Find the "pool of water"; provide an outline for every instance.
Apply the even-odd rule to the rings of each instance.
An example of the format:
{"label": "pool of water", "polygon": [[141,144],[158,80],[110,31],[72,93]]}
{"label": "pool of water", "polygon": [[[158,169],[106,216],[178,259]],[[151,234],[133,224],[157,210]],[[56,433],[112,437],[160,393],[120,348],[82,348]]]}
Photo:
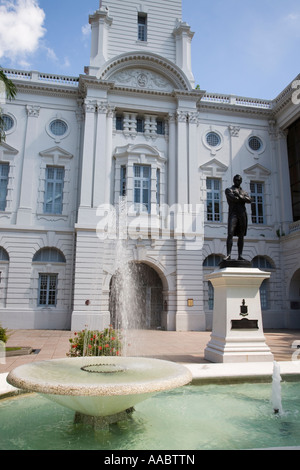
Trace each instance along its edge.
{"label": "pool of water", "polygon": [[271,401],[271,384],[256,384],[187,386],[171,391],[161,393],[136,406],[135,412],[125,421],[112,425],[107,430],[97,430],[82,424],[74,424],[74,412],[54,403],[39,395],[34,394],[0,400],[0,450],[174,450],[214,450],[228,449],[232,450],[277,447],[300,446],[300,382],[283,382],[282,387],[282,396],[283,414],[279,416],[273,413]]}

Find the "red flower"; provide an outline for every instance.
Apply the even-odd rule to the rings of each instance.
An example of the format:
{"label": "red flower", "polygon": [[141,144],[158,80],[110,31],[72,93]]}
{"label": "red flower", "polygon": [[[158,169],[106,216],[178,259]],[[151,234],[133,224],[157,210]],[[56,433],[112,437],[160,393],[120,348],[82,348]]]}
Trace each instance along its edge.
{"label": "red flower", "polygon": [[107,344],[106,343],[105,348],[109,348],[109,344]]}

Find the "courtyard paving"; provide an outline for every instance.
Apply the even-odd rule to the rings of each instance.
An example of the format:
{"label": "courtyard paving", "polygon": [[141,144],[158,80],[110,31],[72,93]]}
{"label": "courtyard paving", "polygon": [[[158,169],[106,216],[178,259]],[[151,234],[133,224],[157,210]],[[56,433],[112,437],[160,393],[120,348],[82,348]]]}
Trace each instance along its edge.
{"label": "courtyard paving", "polygon": [[[137,356],[150,357],[188,364],[204,364],[208,362],[204,358],[204,350],[210,338],[211,332],[176,332],[140,330],[130,331],[126,340],[126,356]],[[52,359],[65,358],[69,350],[70,346],[69,339],[74,335],[70,331],[28,330],[11,330],[7,346],[31,347],[34,351],[31,355],[6,357],[5,364],[0,364],[0,374],[4,374],[9,372],[19,366],[27,363]],[[281,362],[288,362],[292,360],[292,356],[295,351],[292,346],[295,341],[300,341],[300,330],[267,330],[265,334],[266,341],[272,352],[276,361]]]}

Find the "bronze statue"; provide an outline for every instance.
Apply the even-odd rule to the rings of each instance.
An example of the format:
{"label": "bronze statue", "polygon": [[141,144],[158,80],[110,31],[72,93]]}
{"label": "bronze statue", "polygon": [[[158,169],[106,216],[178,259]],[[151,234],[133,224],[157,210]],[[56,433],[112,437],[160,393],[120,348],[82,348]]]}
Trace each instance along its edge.
{"label": "bronze statue", "polygon": [[233,180],[234,184],[231,188],[227,188],[225,192],[227,200],[229,206],[228,225],[227,252],[227,256],[224,261],[231,260],[231,254],[233,243],[233,237],[238,236],[238,260],[245,261],[242,256],[244,244],[244,238],[247,234],[248,220],[246,208],[246,204],[251,204],[252,202],[251,197],[241,188],[242,178],[240,175],[236,175]]}

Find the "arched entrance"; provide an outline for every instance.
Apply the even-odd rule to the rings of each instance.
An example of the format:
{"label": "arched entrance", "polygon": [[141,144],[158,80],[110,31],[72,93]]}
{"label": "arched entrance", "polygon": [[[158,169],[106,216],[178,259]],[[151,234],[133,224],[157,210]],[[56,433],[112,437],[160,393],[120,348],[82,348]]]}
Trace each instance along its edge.
{"label": "arched entrance", "polygon": [[[163,307],[163,284],[157,272],[147,264],[130,262],[128,266],[128,270],[126,274],[127,278],[125,281],[121,273],[117,272],[112,278],[110,284],[110,288],[109,307],[111,315],[111,321],[114,327],[124,327],[124,323],[127,322],[127,327],[134,329],[157,329],[161,326]],[[126,307],[128,311],[128,317],[125,321],[123,315]],[[128,291],[124,297],[124,290]]]}
{"label": "arched entrance", "polygon": [[298,269],[294,274],[291,280],[289,296],[291,304],[290,307],[293,310],[300,310],[300,269]]}

